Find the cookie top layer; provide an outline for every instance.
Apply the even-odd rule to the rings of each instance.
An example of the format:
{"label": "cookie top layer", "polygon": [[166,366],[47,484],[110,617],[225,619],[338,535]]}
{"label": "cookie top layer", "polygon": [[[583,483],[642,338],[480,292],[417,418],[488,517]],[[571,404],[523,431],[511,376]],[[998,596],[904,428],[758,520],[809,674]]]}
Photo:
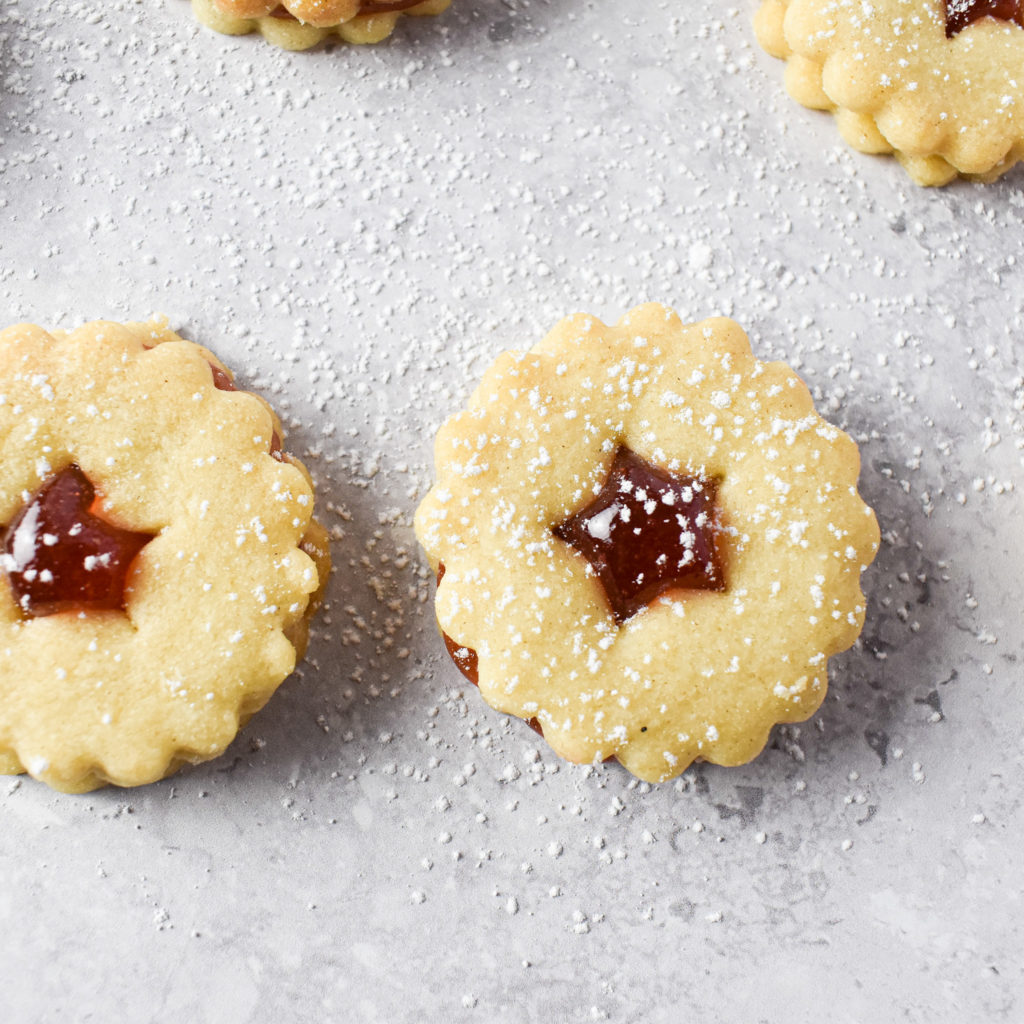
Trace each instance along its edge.
{"label": "cookie top layer", "polygon": [[[29,618],[18,605],[7,572],[0,572],[0,760],[9,771],[21,766],[56,788],[82,792],[106,781],[132,786],[158,779],[183,762],[205,760],[223,751],[242,722],[262,706],[293,667],[309,602],[321,583],[316,563],[299,545],[312,532],[313,490],[303,467],[270,454],[281,426],[260,397],[215,386],[215,371],[225,383],[229,374],[208,350],[180,338],[160,323],[118,325],[98,321],[66,334],[23,324],[0,332],[0,523],[9,527],[44,484],[74,464],[97,491],[96,516],[124,530],[151,536],[131,564],[122,608],[69,610]],[[316,553],[325,572],[326,551]]]}
{"label": "cookie top layer", "polygon": [[895,151],[914,178],[923,184],[941,184],[958,174],[990,180],[1024,157],[1024,28],[1015,19],[986,16],[966,22],[970,0],[956,0],[947,9],[947,0],[873,0],[869,5],[857,0],[764,0],[754,23],[760,42],[770,53],[788,60],[787,86],[796,99],[808,106],[836,110],[845,139],[857,148],[871,152]]}
{"label": "cookie top layer", "polygon": [[[651,304],[634,310],[613,328],[582,314],[563,321],[530,353],[506,353],[490,368],[465,410],[444,423],[436,439],[437,481],[416,512],[416,532],[435,570],[444,567],[435,602],[440,627],[457,647],[476,652],[480,691],[492,706],[525,719],[536,718],[553,748],[571,761],[592,762],[614,756],[640,778],[659,781],[676,775],[697,757],[721,764],[741,764],[762,750],[772,724],[808,718],[825,696],[827,658],[853,643],[865,618],[859,576],[878,546],[875,516],[856,493],[859,455],[852,439],[817,416],[805,385],[784,364],[758,362],[740,326],[723,318],[686,326],[667,308]],[[622,448],[674,477],[714,481],[718,545],[724,589],[669,589],[627,619],[617,615],[589,560],[554,531],[600,493]]]}

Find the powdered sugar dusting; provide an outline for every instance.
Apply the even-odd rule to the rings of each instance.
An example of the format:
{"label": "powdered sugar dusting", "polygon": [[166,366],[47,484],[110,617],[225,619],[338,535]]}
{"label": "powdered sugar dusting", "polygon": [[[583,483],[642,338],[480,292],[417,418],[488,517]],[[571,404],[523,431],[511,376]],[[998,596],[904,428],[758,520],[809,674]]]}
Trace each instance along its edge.
{"label": "powdered sugar dusting", "polygon": [[[67,1004],[98,1019],[203,1014],[211,1019],[496,1020],[517,1013],[573,1022],[655,1020],[679,1006],[696,1019],[794,1018],[812,1011],[825,978],[837,1003],[868,1020],[904,1007],[924,1021],[948,1017],[950,1003],[998,1009],[1017,998],[1013,836],[1019,834],[1020,588],[1017,566],[1024,390],[1019,360],[1024,213],[1019,179],[923,194],[887,163],[850,154],[827,124],[781,96],[778,65],[753,45],[746,5],[473,0],[401,28],[385,47],[288,56],[254,38],[230,40],[197,28],[185,2],[3,0],[0,285],[8,318],[54,323],[166,313],[281,410],[290,448],[313,469],[338,568],[306,663],[221,760],[144,790],[64,799],[16,777],[0,783],[9,919],[28,922],[1,973],[7,1002],[27,1020]],[[866,579],[870,613],[860,648],[838,658],[830,695],[814,724],[777,729],[764,757],[743,769],[696,767],[666,787],[638,783],[614,767],[575,769],[560,763],[526,727],[488,710],[449,663],[433,628],[432,579],[413,542],[410,515],[430,480],[431,437],[501,350],[530,346],[559,317],[580,309],[611,320],[646,297],[670,302],[689,319],[724,312],[751,331],[760,358],[786,358],[806,379],[823,414],[862,443],[864,492],[883,520],[883,549]],[[60,971],[36,970],[60,948]],[[894,955],[921,968],[894,974]],[[138,985],[109,985],[130,969]]]}

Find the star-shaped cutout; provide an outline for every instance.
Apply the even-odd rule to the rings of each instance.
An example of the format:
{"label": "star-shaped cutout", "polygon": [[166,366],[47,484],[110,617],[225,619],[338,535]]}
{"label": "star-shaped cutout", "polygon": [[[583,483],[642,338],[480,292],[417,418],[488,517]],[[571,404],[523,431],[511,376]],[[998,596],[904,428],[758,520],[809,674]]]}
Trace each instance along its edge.
{"label": "star-shaped cutout", "polygon": [[8,575],[17,604],[28,617],[40,617],[66,611],[124,608],[126,580],[132,561],[153,536],[122,529],[92,514],[96,489],[78,466],[73,464],[51,477],[29,500],[5,531],[0,559]]}
{"label": "star-shaped cutout", "polygon": [[1014,22],[1024,27],[1024,0],[946,0],[946,38],[951,38],[972,23],[986,16]]}
{"label": "star-shaped cutout", "polygon": [[698,477],[678,476],[653,465],[624,446],[618,449],[605,483],[592,502],[552,529],[555,535],[585,556],[602,584],[616,621],[622,624],[666,591],[681,589],[722,591],[725,583],[716,542],[718,527],[715,510],[716,482]]}

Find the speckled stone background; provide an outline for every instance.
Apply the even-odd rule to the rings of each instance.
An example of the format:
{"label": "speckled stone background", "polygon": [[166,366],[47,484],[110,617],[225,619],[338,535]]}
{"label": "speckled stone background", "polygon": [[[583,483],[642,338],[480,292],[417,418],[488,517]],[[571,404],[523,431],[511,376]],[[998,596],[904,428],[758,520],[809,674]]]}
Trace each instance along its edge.
{"label": "speckled stone background", "polygon": [[[1024,446],[1024,173],[990,186],[918,190],[893,162],[847,152],[828,117],[798,109],[782,92],[782,67],[754,45],[751,0],[727,8],[712,0],[461,0],[441,19],[405,23],[387,45],[294,54],[197,28],[185,0],[0,0],[0,291],[5,319],[68,326],[93,317],[142,318],[161,310],[186,334],[209,345],[284,412],[290,445],[316,474],[337,566],[308,660],[221,760],[144,789],[62,797],[30,779],[0,781],[0,1018],[3,1022],[540,1022],[947,1022],[1024,1020],[1022,798],[1022,450]],[[733,770],[699,766],[660,788],[637,784],[619,768],[562,765],[529,730],[488,710],[446,660],[433,627],[431,581],[413,540],[410,515],[430,480],[431,434],[501,349],[531,345],[560,316],[583,309],[609,319],[653,298],[692,318],[729,313],[750,330],[759,355],[789,360],[807,379],[823,412],[863,443],[862,491],[883,522],[883,549],[864,581],[871,603],[863,642],[833,662],[831,695],[812,723],[779,730],[756,763]]]}

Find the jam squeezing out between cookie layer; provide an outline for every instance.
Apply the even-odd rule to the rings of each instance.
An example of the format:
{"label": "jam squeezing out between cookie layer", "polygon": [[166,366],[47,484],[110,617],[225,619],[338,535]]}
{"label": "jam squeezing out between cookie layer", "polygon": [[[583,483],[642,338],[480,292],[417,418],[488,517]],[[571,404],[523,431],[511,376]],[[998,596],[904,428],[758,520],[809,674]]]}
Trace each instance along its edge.
{"label": "jam squeezing out between cookie layer", "polygon": [[[479,686],[478,654],[474,649],[458,645],[447,633],[441,632],[447,652],[456,666],[466,679],[475,686]],[[543,737],[543,730],[537,718],[530,718],[527,723],[531,729]],[[445,572],[443,562],[439,566],[436,583],[440,584]]]}
{"label": "jam squeezing out between cookie layer", "polygon": [[[364,0],[359,9],[359,15],[370,15],[386,13],[397,13],[418,5],[423,0]],[[284,20],[298,20],[284,6],[280,6],[270,13],[272,17]]]}
{"label": "jam squeezing out between cookie layer", "polygon": [[28,617],[40,617],[66,611],[123,609],[126,581],[133,560],[154,535],[124,530],[93,514],[96,501],[95,488],[78,465],[71,465],[52,476],[21,510],[4,533],[2,561],[18,605]]}
{"label": "jam squeezing out between cookie layer", "polygon": [[617,623],[625,622],[667,591],[677,589],[721,591],[725,585],[716,544],[716,481],[688,476],[677,476],[653,465],[626,447],[618,448],[607,479],[594,500],[553,529],[554,534],[586,557],[603,587]]}
{"label": "jam squeezing out between cookie layer", "polygon": [[950,39],[971,24],[985,17],[989,17],[1014,22],[1024,27],[1024,0],[945,0],[946,12],[946,35]]}
{"label": "jam squeezing out between cookie layer", "polygon": [[[210,364],[214,385],[216,389],[227,392],[237,392],[238,390],[228,373],[211,362]],[[279,461],[284,461],[281,438],[276,429],[272,434],[269,454]]]}

